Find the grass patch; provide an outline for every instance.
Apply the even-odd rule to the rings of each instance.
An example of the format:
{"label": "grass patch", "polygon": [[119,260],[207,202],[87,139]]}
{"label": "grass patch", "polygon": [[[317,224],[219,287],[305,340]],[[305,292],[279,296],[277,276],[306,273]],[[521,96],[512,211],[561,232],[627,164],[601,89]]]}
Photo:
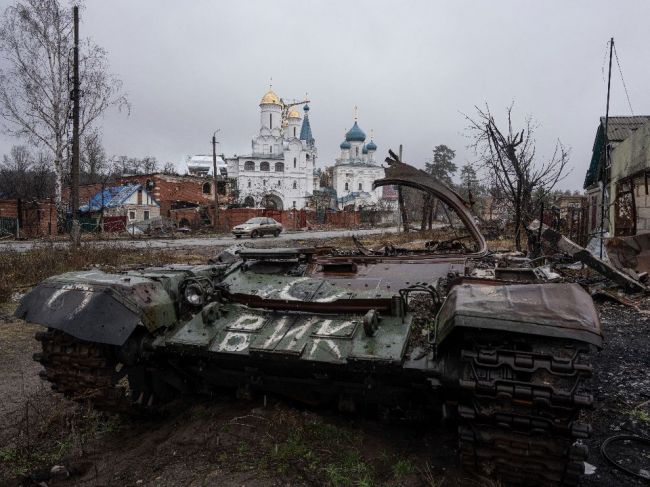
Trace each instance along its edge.
{"label": "grass patch", "polygon": [[312,420],[302,422],[289,418],[291,424],[279,425],[283,428],[276,432],[283,436],[281,440],[271,446],[264,463],[281,475],[291,477],[297,474],[309,482],[334,487],[369,487],[375,485],[376,472],[370,463],[362,455],[361,440],[348,431],[322,421]]}
{"label": "grass patch", "polygon": [[638,421],[646,424],[650,424],[650,413],[641,409],[631,409],[633,410],[629,411],[629,415],[634,419]]}
{"label": "grass patch", "polygon": [[12,413],[11,425],[0,432],[0,443],[5,444],[0,450],[0,478],[20,477],[36,469],[49,467],[60,462],[64,458],[83,451],[85,445],[98,438],[118,431],[120,426],[117,419],[98,412],[90,408],[75,404],[57,396],[53,396],[47,391],[41,390],[26,397],[24,407]]}
{"label": "grass patch", "polygon": [[46,244],[35,247],[32,251],[23,252],[4,250],[0,253],[0,274],[3,278],[0,282],[0,303],[9,301],[14,292],[23,291],[35,285],[48,277],[67,272],[86,269],[96,266],[110,272],[126,266],[151,266],[177,262],[187,262],[187,256],[181,252],[166,250],[145,248],[141,249],[126,247],[117,243],[99,246],[88,243],[80,246],[78,250],[73,250],[70,246],[58,247],[52,244]]}
{"label": "grass patch", "polygon": [[392,466],[392,470],[393,474],[396,478],[400,478],[405,477],[414,473],[415,472],[415,468],[411,461],[407,459],[400,459]]}

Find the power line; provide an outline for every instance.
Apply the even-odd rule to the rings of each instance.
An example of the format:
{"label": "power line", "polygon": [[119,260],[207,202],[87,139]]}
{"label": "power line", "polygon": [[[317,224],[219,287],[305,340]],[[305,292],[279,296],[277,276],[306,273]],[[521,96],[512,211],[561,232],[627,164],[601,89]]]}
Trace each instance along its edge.
{"label": "power line", "polygon": [[634,115],[629,95],[622,71],[616,48],[614,46],[614,52],[617,64],[621,78],[624,89],[628,103],[630,110],[631,114]]}

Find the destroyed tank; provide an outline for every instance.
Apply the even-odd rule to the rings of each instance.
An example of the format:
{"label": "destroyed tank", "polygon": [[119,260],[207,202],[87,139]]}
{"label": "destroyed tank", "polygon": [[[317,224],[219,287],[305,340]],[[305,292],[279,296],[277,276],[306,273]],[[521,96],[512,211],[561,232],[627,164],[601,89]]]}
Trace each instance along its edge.
{"label": "destroyed tank", "polygon": [[43,351],[34,357],[45,367],[42,373],[56,391],[112,412],[147,412],[184,393],[211,392],[228,388],[240,395],[273,394],[315,406],[330,406],[345,411],[371,411],[383,417],[438,418],[457,423],[462,467],[497,477],[506,485],[576,485],[583,473],[588,450],[582,441],[591,433],[583,412],[593,404],[589,390],[590,354],[602,345],[601,327],[591,297],[576,284],[547,282],[546,276],[524,263],[515,270],[486,264],[487,245],[461,197],[428,175],[392,157],[384,178],[375,182],[375,188],[388,185],[415,188],[445,204],[464,227],[464,234],[445,241],[428,242],[419,248],[387,246],[377,251],[359,245],[354,251],[311,248],[279,249],[242,248],[224,252],[206,266],[174,265],[110,274],[95,270],[68,273],[46,279],[23,297],[16,315],[45,328],[37,336]]}

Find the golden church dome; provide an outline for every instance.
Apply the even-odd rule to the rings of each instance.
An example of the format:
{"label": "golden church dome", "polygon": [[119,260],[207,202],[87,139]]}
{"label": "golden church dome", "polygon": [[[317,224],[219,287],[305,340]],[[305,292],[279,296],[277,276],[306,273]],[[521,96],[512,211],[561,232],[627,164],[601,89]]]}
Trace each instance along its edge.
{"label": "golden church dome", "polygon": [[261,104],[271,104],[280,105],[280,101],[278,96],[277,95],[273,90],[269,90],[263,97],[260,103]]}
{"label": "golden church dome", "polygon": [[288,118],[300,118],[300,115],[298,111],[294,109],[291,109],[288,114]]}

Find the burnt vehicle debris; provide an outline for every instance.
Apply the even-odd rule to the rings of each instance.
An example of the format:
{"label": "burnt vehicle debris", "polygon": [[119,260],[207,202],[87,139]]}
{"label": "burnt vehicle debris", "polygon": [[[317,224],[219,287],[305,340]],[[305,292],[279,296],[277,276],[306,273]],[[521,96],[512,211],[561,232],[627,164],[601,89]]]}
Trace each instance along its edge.
{"label": "burnt vehicle debris", "polygon": [[334,407],[344,411],[368,411],[384,417],[424,418],[435,417],[457,422],[462,466],[516,485],[577,485],[583,472],[588,451],[583,441],[591,432],[584,412],[593,404],[589,388],[591,353],[602,346],[601,326],[590,296],[577,284],[550,281],[542,274],[518,279],[516,259],[496,273],[481,265],[488,247],[461,197],[423,172],[392,157],[384,179],[376,181],[374,186],[393,185],[415,188],[445,203],[464,228],[454,227],[453,238],[425,242],[420,248],[387,246],[380,250],[358,246],[348,253],[326,248],[264,249],[233,249],[202,266],[174,265],[110,275],[96,270],[68,273],[47,279],[24,296],[16,315],[47,328],[37,335],[43,351],[34,358],[44,365],[42,376],[64,395],[112,412],[147,411],[181,394],[231,388],[244,398],[257,394],[278,394],[309,405]]}

